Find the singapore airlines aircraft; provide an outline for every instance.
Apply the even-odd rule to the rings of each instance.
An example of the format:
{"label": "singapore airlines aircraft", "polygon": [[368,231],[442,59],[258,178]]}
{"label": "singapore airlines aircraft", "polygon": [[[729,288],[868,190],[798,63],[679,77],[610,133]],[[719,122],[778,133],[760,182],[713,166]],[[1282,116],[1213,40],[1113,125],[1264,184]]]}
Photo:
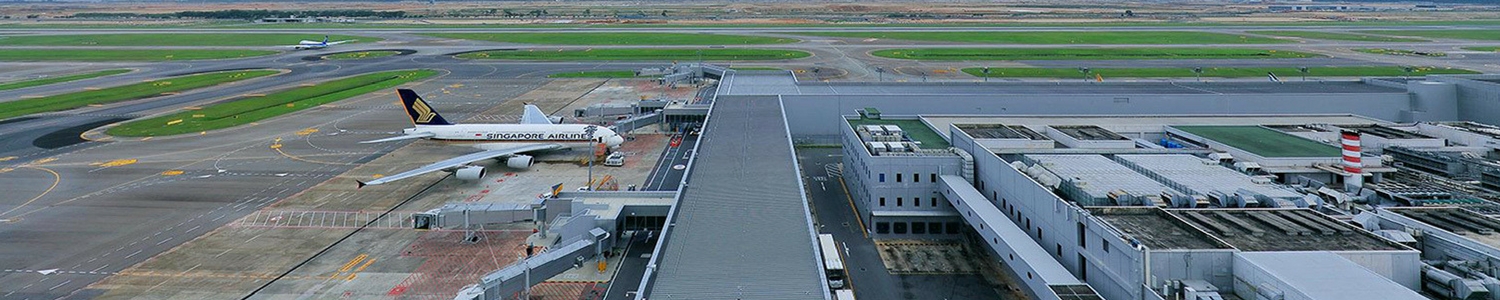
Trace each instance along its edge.
{"label": "singapore airlines aircraft", "polygon": [[329,42],[329,38],[325,35],[324,39],[320,42],[321,41],[303,40],[296,45],[287,46],[297,50],[318,49],[328,48],[328,46],[341,44],[355,41],[357,40],[346,40],[333,42]]}
{"label": "singapore airlines aircraft", "polygon": [[522,154],[567,148],[571,144],[595,142],[613,148],[622,144],[625,139],[609,128],[584,124],[554,124],[537,106],[526,104],[520,124],[455,124],[447,121],[413,91],[408,89],[398,89],[398,94],[414,126],[404,130],[402,136],[362,142],[375,143],[414,139],[468,142],[482,151],[445,160],[408,171],[368,181],[358,181],[359,187],[381,184],[436,171],[452,171],[455,177],[466,180],[478,180],[486,174],[484,167],[470,164],[483,160],[496,159],[511,168],[524,169],[532,165],[534,157]]}

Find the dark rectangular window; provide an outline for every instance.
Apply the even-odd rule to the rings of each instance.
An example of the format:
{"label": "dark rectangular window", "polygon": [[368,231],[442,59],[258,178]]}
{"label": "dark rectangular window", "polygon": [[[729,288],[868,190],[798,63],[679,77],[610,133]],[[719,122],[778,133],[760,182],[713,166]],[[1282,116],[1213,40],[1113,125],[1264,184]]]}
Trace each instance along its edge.
{"label": "dark rectangular window", "polygon": [[890,230],[890,223],[886,222],[880,222],[876,223],[876,232],[879,234],[888,234]]}
{"label": "dark rectangular window", "polygon": [[918,173],[913,173],[912,177],[912,181],[915,182],[920,182],[920,178]]}
{"label": "dark rectangular window", "polygon": [[932,234],[943,234],[942,229],[943,223],[939,222],[929,222],[928,225],[929,229]]}
{"label": "dark rectangular window", "polygon": [[921,206],[921,201],[920,197],[914,197],[913,200],[914,206],[919,207]]}
{"label": "dark rectangular window", "polygon": [[896,173],[895,176],[895,182],[899,182],[898,183],[902,182],[902,173]]}
{"label": "dark rectangular window", "polygon": [[886,181],[886,177],[884,173],[880,173],[879,176],[879,182],[883,183]]}
{"label": "dark rectangular window", "polygon": [[959,234],[960,232],[961,227],[960,223],[956,222],[948,222],[946,225],[946,233],[949,234]]}
{"label": "dark rectangular window", "polygon": [[1060,244],[1055,244],[1056,246],[1056,250],[1057,256],[1061,256],[1062,252],[1062,249]]}
{"label": "dark rectangular window", "polygon": [[886,202],[886,198],[884,197],[879,197],[879,206],[883,207],[887,205]]}
{"label": "dark rectangular window", "polygon": [[905,222],[894,222],[894,233],[897,234],[906,234],[907,232],[907,223]]}
{"label": "dark rectangular window", "polygon": [[930,173],[930,181],[932,182],[936,182],[938,181],[937,176],[935,173]]}
{"label": "dark rectangular window", "polygon": [[1082,249],[1087,249],[1086,242],[1086,232],[1085,225],[1081,222],[1077,224],[1077,230],[1079,247]]}
{"label": "dark rectangular window", "polygon": [[1089,264],[1087,262],[1086,258],[1080,253],[1078,256],[1080,275],[1080,280],[1087,282],[1088,272],[1088,268]]}
{"label": "dark rectangular window", "polygon": [[931,206],[935,207],[938,206],[938,198],[936,197],[932,197],[930,203],[931,201]]}
{"label": "dark rectangular window", "polygon": [[923,222],[914,222],[912,223],[911,224],[911,229],[913,234],[926,234],[926,224]]}
{"label": "dark rectangular window", "polygon": [[900,207],[903,206],[903,198],[899,197],[898,197],[896,202],[896,206]]}

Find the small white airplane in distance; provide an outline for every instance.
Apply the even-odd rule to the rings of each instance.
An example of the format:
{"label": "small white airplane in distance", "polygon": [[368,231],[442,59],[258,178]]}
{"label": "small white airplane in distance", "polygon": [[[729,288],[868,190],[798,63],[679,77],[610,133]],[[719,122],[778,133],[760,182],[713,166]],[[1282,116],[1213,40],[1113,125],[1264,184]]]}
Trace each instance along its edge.
{"label": "small white airplane in distance", "polygon": [[381,184],[436,171],[452,171],[455,177],[465,180],[476,180],[485,176],[485,167],[471,164],[494,158],[511,168],[526,169],[532,165],[534,157],[522,154],[562,149],[579,144],[600,143],[612,148],[624,143],[624,138],[609,128],[585,124],[555,124],[536,106],[527,104],[519,124],[455,124],[446,120],[426,102],[411,89],[398,89],[398,95],[414,126],[403,130],[403,136],[367,141],[360,143],[376,143],[414,139],[464,142],[483,151],[456,157],[431,164],[412,170],[367,181],[357,181],[359,187]]}
{"label": "small white airplane in distance", "polygon": [[288,46],[297,50],[320,49],[327,48],[328,46],[341,44],[349,42],[358,41],[356,40],[346,40],[333,42],[329,42],[329,38],[326,34],[322,41],[302,40],[296,45]]}

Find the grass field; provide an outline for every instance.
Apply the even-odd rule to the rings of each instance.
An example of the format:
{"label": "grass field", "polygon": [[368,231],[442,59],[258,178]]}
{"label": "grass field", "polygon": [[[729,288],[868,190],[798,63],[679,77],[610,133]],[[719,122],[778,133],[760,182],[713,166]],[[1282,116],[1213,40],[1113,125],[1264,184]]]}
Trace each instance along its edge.
{"label": "grass field", "polygon": [[1278,36],[1330,40],[1357,41],[1382,42],[1427,42],[1427,40],[1421,39],[1395,37],[1374,35],[1337,33],[1312,31],[1248,31],[1249,33]]}
{"label": "grass field", "polygon": [[[1090,70],[1092,74],[1097,74],[1106,80],[1113,78],[1140,78],[1167,77],[1190,78],[1196,76],[1190,68],[1096,68]],[[1231,78],[1266,77],[1268,72],[1276,74],[1284,80],[1295,80],[1302,75],[1296,67],[1265,67],[1263,68],[1204,68],[1202,77]],[[1340,77],[1381,76],[1401,76],[1406,74],[1402,67],[1386,66],[1357,66],[1353,67],[1311,67],[1307,76]],[[1083,78],[1084,74],[1074,68],[990,68],[989,78]],[[1410,74],[1416,76],[1431,74],[1478,74],[1471,70],[1427,67],[1418,67]],[[962,71],[973,76],[985,77],[981,67],[963,68]],[[1087,75],[1091,80],[1095,79],[1094,75]]]}
{"label": "grass field", "polygon": [[1409,50],[1400,49],[1378,48],[1361,48],[1357,49],[1351,49],[1354,51],[1373,54],[1394,55],[1411,56],[1442,57],[1447,56],[1447,54],[1442,52],[1429,52]]}
{"label": "grass field", "polygon": [[0,102],[0,120],[37,113],[61,111],[92,105],[103,104],[155,97],[165,93],[178,92],[230,82],[271,75],[279,72],[272,70],[251,70],[249,71],[230,71],[180,76],[145,82],[107,88],[62,94],[38,98],[26,99],[4,102]]}
{"label": "grass field", "polygon": [[634,71],[624,70],[598,70],[596,71],[587,71],[567,72],[551,74],[546,77],[551,78],[624,78],[647,77],[654,77],[652,76],[637,76]]}
{"label": "grass field", "polygon": [[476,40],[513,43],[559,45],[736,45],[759,44],[781,44],[797,42],[796,39],[735,35],[684,33],[609,32],[611,33],[429,33],[424,35],[446,38]]}
{"label": "grass field", "polygon": [[1500,51],[1500,47],[1488,46],[1490,47],[1468,47],[1462,48],[1466,50],[1477,51],[1484,51],[1495,52]]}
{"label": "grass field", "polygon": [[779,60],[811,57],[811,53],[794,50],[754,49],[736,49],[714,48],[712,49],[600,49],[578,50],[529,50],[523,51],[511,50],[475,52],[457,55],[458,58],[473,59],[541,60],[566,61],[588,61],[609,60],[632,61],[695,61],[700,59],[708,61],[747,60]]}
{"label": "grass field", "polygon": [[1359,32],[1374,34],[1398,36],[1410,36],[1430,38],[1464,39],[1471,40],[1500,40],[1500,31],[1492,30],[1374,30],[1370,31],[1361,31]]}
{"label": "grass field", "polygon": [[114,69],[87,73],[58,76],[4,83],[0,83],[0,91],[24,88],[86,79],[119,74],[130,72],[132,70],[126,69]]}
{"label": "grass field", "polygon": [[1059,48],[1009,49],[993,48],[928,48],[926,49],[887,49],[872,51],[871,55],[888,58],[923,60],[1100,60],[1127,59],[1249,59],[1272,58],[1296,58],[1319,57],[1319,55],[1299,52],[1256,49],[1220,48],[1119,48],[1115,49]]}
{"label": "grass field", "polygon": [[205,107],[199,110],[190,110],[126,123],[109,129],[106,134],[132,137],[173,135],[233,127],[274,117],[364,94],[397,86],[401,84],[426,78],[439,73],[433,70],[401,70],[367,74],[324,82],[309,86],[303,86],[262,96],[251,97]]}
{"label": "grass field", "polygon": [[1105,31],[1098,32],[1080,31],[1043,31],[1041,32],[809,32],[795,34],[830,37],[894,39],[901,40],[1001,44],[1269,44],[1290,42],[1285,40],[1205,32],[1183,31]]}
{"label": "grass field", "polygon": [[170,61],[216,59],[238,58],[260,56],[274,54],[279,52],[264,50],[208,50],[186,49],[156,50],[121,50],[65,49],[0,49],[0,61]]}
{"label": "grass field", "polygon": [[[158,34],[133,33],[129,34],[90,34],[68,35],[20,35],[0,36],[0,45],[7,46],[265,46],[294,45],[303,40],[322,41],[323,35],[316,34],[246,33],[164,33]],[[360,42],[373,42],[381,40],[380,38],[342,35],[329,35],[330,41],[353,40]]]}
{"label": "grass field", "polygon": [[1337,147],[1258,126],[1173,126],[1173,127],[1201,137],[1223,143],[1229,146],[1250,152],[1265,157],[1337,157],[1342,154]]}
{"label": "grass field", "polygon": [[375,58],[391,56],[401,53],[397,51],[362,51],[360,52],[348,52],[323,56],[324,59],[335,60],[343,60],[358,59]]}

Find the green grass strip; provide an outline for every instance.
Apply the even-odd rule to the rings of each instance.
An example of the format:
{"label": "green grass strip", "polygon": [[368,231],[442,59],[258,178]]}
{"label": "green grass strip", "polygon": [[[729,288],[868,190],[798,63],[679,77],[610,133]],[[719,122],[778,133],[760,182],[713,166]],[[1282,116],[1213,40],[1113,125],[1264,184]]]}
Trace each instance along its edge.
{"label": "green grass strip", "polygon": [[763,44],[782,44],[798,42],[796,39],[754,36],[690,33],[653,33],[631,32],[612,32],[610,33],[429,33],[423,35],[445,38],[514,43],[555,45],[740,45]]}
{"label": "green grass strip", "polygon": [[794,50],[762,49],[736,49],[722,48],[700,49],[628,49],[610,48],[604,49],[570,50],[510,50],[475,52],[457,55],[458,58],[473,59],[543,60],[566,61],[593,61],[606,60],[629,61],[662,61],[671,60],[688,62],[700,59],[708,61],[743,60],[780,60],[810,57],[811,53]]}
{"label": "green grass strip", "polygon": [[126,123],[109,129],[106,133],[110,135],[131,137],[160,136],[192,133],[233,127],[270,118],[396,86],[436,75],[437,71],[424,69],[391,71],[367,74],[324,82],[309,86],[303,86],[262,96],[250,97],[209,106],[199,110],[190,110]]}
{"label": "green grass strip", "polygon": [[1299,52],[1258,49],[1226,48],[1128,48],[1106,49],[1076,48],[1042,48],[1020,49],[992,48],[925,48],[923,49],[884,49],[871,52],[873,56],[901,59],[958,61],[967,60],[1121,60],[1144,59],[1244,59],[1321,57],[1319,55]]}
{"label": "green grass strip", "polygon": [[550,78],[625,78],[648,77],[655,77],[653,76],[637,76],[634,71],[622,70],[618,71],[587,71],[567,72],[551,74],[546,77]]}
{"label": "green grass strip", "polygon": [[90,105],[104,104],[155,97],[165,93],[182,91],[275,74],[279,71],[269,70],[254,70],[250,71],[229,71],[180,76],[145,82],[107,88],[62,94],[37,98],[0,102],[0,120],[37,113],[52,112],[73,109]]}
{"label": "green grass strip", "polygon": [[1410,36],[1432,38],[1461,39],[1474,40],[1500,40],[1500,31],[1487,29],[1483,30],[1381,30],[1361,31],[1359,32],[1374,34],[1398,36]]}
{"label": "green grass strip", "polygon": [[818,32],[794,33],[800,35],[870,39],[886,39],[995,44],[1143,44],[1147,45],[1164,44],[1266,44],[1287,43],[1291,41],[1278,39],[1217,33],[1189,31],[1048,31],[1026,32],[971,32]]}
{"label": "green grass strip", "polygon": [[1328,40],[1358,41],[1381,42],[1426,42],[1429,40],[1363,34],[1341,33],[1310,31],[1248,31],[1248,33],[1278,36]]}
{"label": "green grass strip", "polygon": [[1334,146],[1259,126],[1172,126],[1175,128],[1203,138],[1212,140],[1265,157],[1339,157],[1341,153],[1340,149]]}
{"label": "green grass strip", "polygon": [[[1143,78],[1162,77],[1191,78],[1196,76],[1190,68],[1096,68],[1090,70],[1089,80],[1095,80],[1094,73],[1107,80],[1114,78]],[[1293,67],[1249,67],[1247,68],[1203,68],[1202,77],[1221,78],[1233,78],[1266,77],[1268,72],[1276,74],[1283,80],[1295,80],[1302,75],[1298,69]],[[1310,67],[1308,76],[1340,77],[1385,76],[1398,76],[1407,75],[1403,67],[1389,66],[1350,66],[1346,67]],[[990,68],[989,78],[1072,78],[1081,79],[1086,76],[1075,68]],[[1416,76],[1431,74],[1478,74],[1478,72],[1462,69],[1427,67],[1415,67],[1411,75]],[[963,68],[962,71],[973,76],[985,77],[981,67]]]}
{"label": "green grass strip", "polygon": [[268,55],[278,53],[277,51],[261,50],[210,50],[188,49],[138,50],[111,49],[107,50],[80,49],[2,49],[0,53],[0,61],[169,61],[241,58]]}
{"label": "green grass strip", "polygon": [[350,60],[357,59],[376,58],[392,56],[400,53],[397,51],[363,51],[359,52],[348,52],[324,56],[323,57],[324,59],[335,60]]}
{"label": "green grass strip", "polygon": [[[129,34],[89,34],[67,35],[20,35],[0,36],[0,45],[7,46],[266,46],[295,45],[304,40],[320,41],[324,38],[322,34],[262,33],[133,33]],[[348,40],[366,43],[378,41],[383,39],[371,37],[340,35],[329,35],[329,42]]]}
{"label": "green grass strip", "polygon": [[1474,51],[1484,51],[1493,52],[1500,51],[1500,47],[1490,46],[1486,47],[1466,47],[1462,48],[1462,49]]}
{"label": "green grass strip", "polygon": [[1440,57],[1444,57],[1448,54],[1441,52],[1428,52],[1400,49],[1378,48],[1361,48],[1359,49],[1351,49],[1354,51],[1366,53],[1388,55],[1411,56]]}
{"label": "green grass strip", "polygon": [[59,83],[93,78],[119,74],[130,72],[132,70],[126,69],[114,69],[87,73],[43,78],[13,82],[0,84],[0,91],[17,89]]}

